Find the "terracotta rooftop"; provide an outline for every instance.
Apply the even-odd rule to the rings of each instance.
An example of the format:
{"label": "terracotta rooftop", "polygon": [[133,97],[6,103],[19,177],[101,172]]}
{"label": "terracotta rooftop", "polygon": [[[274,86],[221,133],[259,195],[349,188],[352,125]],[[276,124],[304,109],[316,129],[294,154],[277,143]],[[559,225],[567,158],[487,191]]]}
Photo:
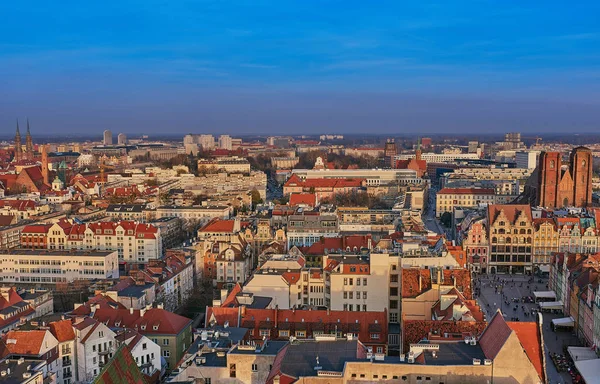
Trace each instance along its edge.
{"label": "terracotta rooftop", "polygon": [[50,323],[49,326],[51,333],[56,337],[59,342],[62,342],[75,339],[75,334],[72,326],[72,322],[69,320],[62,320]]}
{"label": "terracotta rooftop", "polygon": [[490,223],[495,223],[501,213],[503,212],[507,219],[512,225],[521,215],[525,215],[529,222],[532,222],[531,206],[523,204],[510,204],[498,205],[494,204],[488,206],[488,219]]}

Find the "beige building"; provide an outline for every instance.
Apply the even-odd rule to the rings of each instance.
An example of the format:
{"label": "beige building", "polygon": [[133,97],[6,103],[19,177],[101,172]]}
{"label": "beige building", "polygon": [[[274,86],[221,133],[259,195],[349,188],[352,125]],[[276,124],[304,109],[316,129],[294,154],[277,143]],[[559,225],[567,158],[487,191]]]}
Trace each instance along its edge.
{"label": "beige building", "polygon": [[156,208],[156,220],[165,217],[176,217],[185,220],[197,220],[200,222],[205,223],[215,218],[229,219],[231,211],[230,207],[224,206],[191,206],[193,207],[185,206],[161,206]]}
{"label": "beige building", "polygon": [[202,159],[198,160],[198,167],[199,173],[202,173],[201,170],[205,170],[210,171],[210,170],[223,171],[227,172],[228,174],[235,173],[241,173],[246,174],[250,173],[250,164],[247,159],[234,156],[229,157],[224,157],[212,159]]}
{"label": "beige building", "polygon": [[496,202],[495,192],[493,189],[467,188],[444,188],[436,194],[436,217],[440,217],[444,212],[452,212],[454,207],[475,208],[484,205],[495,204]]}
{"label": "beige building", "polygon": [[272,157],[271,159],[271,163],[274,168],[279,169],[290,169],[294,167],[298,164],[299,160],[299,158],[295,156],[293,157]]}

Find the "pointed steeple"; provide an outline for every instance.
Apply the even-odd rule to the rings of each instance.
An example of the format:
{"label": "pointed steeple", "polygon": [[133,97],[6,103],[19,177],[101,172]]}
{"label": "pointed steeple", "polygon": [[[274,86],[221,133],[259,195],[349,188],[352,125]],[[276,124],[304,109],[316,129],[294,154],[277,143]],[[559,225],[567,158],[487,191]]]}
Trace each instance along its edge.
{"label": "pointed steeple", "polygon": [[18,162],[22,160],[22,150],[21,137],[19,127],[18,118],[17,120],[17,124],[15,137],[14,142],[14,151],[15,153],[14,160]]}
{"label": "pointed steeple", "polygon": [[26,136],[25,159],[29,160],[33,160],[34,156],[34,150],[33,143],[30,131],[29,122],[28,117],[27,119],[27,127]]}

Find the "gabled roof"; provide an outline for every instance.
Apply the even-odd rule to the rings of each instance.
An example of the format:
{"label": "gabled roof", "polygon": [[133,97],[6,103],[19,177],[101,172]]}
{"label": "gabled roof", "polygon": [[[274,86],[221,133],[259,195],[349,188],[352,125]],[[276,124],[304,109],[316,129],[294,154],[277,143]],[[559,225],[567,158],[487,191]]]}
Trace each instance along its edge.
{"label": "gabled roof", "polygon": [[42,348],[44,339],[48,331],[44,330],[17,331],[13,330],[8,332],[4,337],[7,346],[11,353],[17,355],[29,355],[38,356]]}
{"label": "gabled roof", "polygon": [[488,221],[490,224],[494,223],[497,219],[502,210],[508,221],[512,224],[514,224],[518,217],[523,214],[527,217],[530,222],[532,221],[531,206],[524,204],[508,204],[498,205],[494,204],[488,206]]}
{"label": "gabled roof", "polygon": [[102,370],[98,376],[93,382],[95,384],[146,384],[145,378],[140,369],[137,365],[129,349],[126,345],[122,345],[115,353],[106,366]]}
{"label": "gabled roof", "polygon": [[206,225],[199,230],[199,232],[214,232],[233,233],[235,226],[235,220],[228,220],[216,218],[207,223]]}
{"label": "gabled roof", "polygon": [[70,320],[62,320],[50,323],[49,326],[51,333],[56,337],[59,342],[63,342],[75,339],[75,334]]}
{"label": "gabled roof", "polygon": [[191,324],[192,320],[159,308],[153,308],[143,312],[139,310],[119,309],[97,309],[94,313],[93,317],[111,328],[120,327],[125,327],[137,329],[141,334],[165,334],[174,335],[178,334]]}
{"label": "gabled roof", "polygon": [[312,193],[293,193],[290,195],[289,204],[290,206],[299,205],[305,205],[313,207],[315,206],[317,201],[317,197],[316,194]]}
{"label": "gabled roof", "polygon": [[484,331],[479,340],[480,345],[486,357],[487,358],[493,360],[500,351],[508,339],[512,331],[504,319],[499,309],[496,313]]}
{"label": "gabled roof", "polygon": [[511,330],[515,332],[526,354],[535,368],[540,378],[544,379],[545,375],[543,364],[543,354],[541,346],[542,342],[539,326],[537,322],[509,322],[507,323]]}

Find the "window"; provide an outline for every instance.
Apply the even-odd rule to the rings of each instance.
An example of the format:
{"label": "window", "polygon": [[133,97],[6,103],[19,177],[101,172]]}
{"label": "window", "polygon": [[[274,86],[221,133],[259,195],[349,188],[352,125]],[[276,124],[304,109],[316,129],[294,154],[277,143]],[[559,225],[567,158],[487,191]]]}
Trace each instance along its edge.
{"label": "window", "polygon": [[252,372],[257,372],[258,370],[258,365],[256,364],[252,364],[251,368]]}
{"label": "window", "polygon": [[353,278],[350,278],[349,281],[349,285],[353,285]]}
{"label": "window", "polygon": [[145,350],[147,349],[147,344],[145,343],[142,344],[142,349]]}
{"label": "window", "polygon": [[101,338],[104,337],[103,331],[99,331],[98,336],[99,337]]}
{"label": "window", "polygon": [[363,278],[363,285],[366,286],[367,286],[367,278]]}
{"label": "window", "polygon": [[167,346],[168,344],[169,346],[169,339],[165,339],[167,338],[163,339],[163,345]]}
{"label": "window", "polygon": [[170,357],[170,351],[168,350],[163,350],[162,353],[163,357],[168,358]]}
{"label": "window", "polygon": [[96,364],[97,362],[97,357],[93,357],[93,364]]}
{"label": "window", "polygon": [[212,384],[211,378],[206,378],[205,376],[204,381],[204,383],[207,384]]}
{"label": "window", "polygon": [[358,286],[362,285],[360,283],[360,278],[357,278],[357,286]]}
{"label": "window", "polygon": [[236,376],[236,364],[230,364],[230,376],[231,378],[235,378]]}
{"label": "window", "polygon": [[383,348],[382,346],[378,346],[376,350],[376,353],[383,353]]}
{"label": "window", "polygon": [[379,339],[380,335],[379,333],[371,333],[371,339]]}

